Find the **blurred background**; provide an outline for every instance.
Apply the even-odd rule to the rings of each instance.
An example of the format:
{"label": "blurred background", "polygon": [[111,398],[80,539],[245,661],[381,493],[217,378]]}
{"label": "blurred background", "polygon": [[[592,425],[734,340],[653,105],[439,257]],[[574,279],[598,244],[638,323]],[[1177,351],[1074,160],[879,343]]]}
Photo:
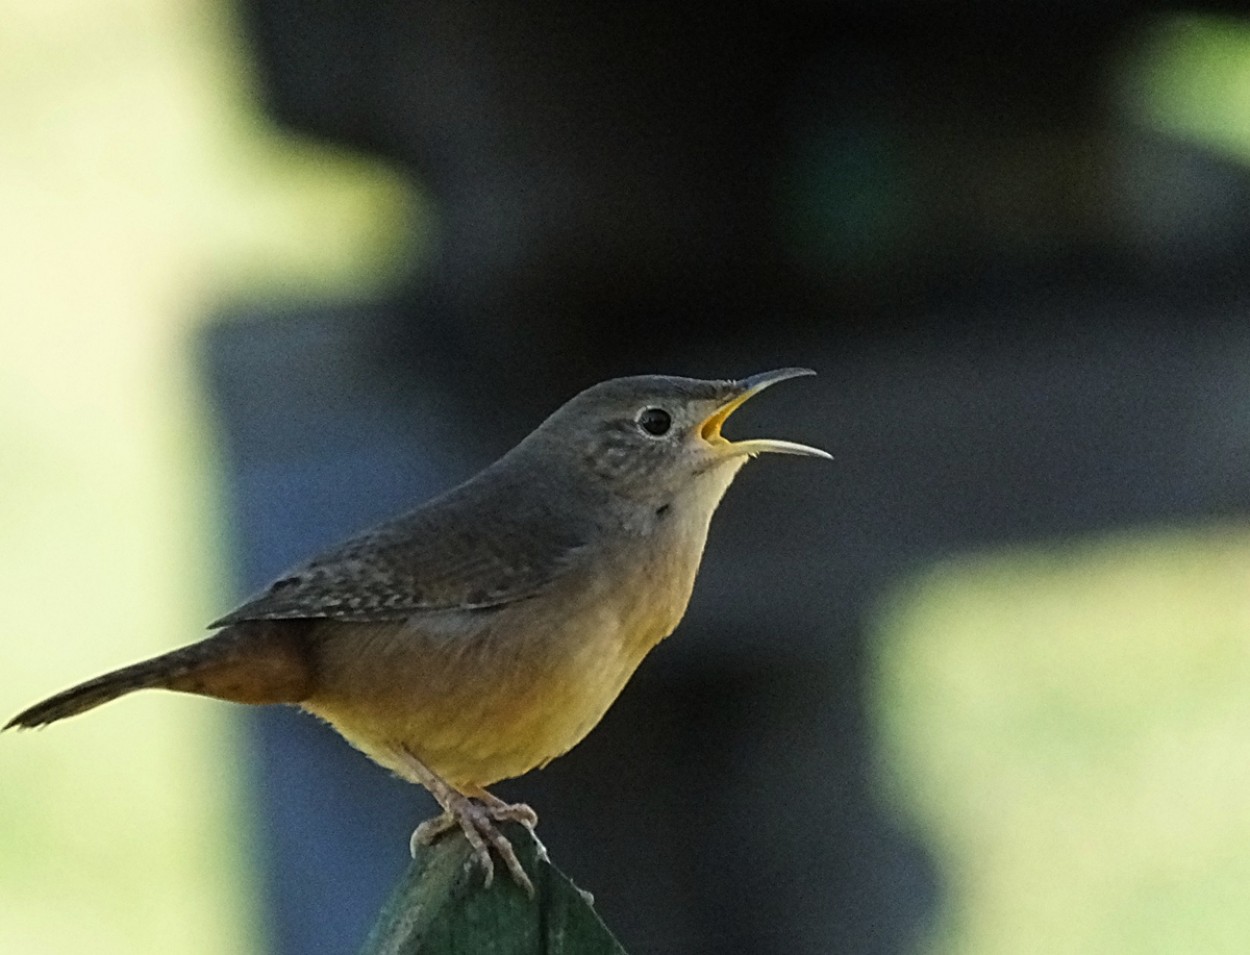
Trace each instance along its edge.
{"label": "blurred background", "polygon": [[[1250,940],[1250,352],[1250,11],[1235,3],[804,3],[636,5],[259,0],[0,0],[0,575],[8,611],[0,654],[1,716],[75,681],[198,637],[203,624],[308,552],[469,476],[580,388],[610,375],[651,371],[725,377],[801,363],[821,373],[736,415],[734,432],[788,436],[830,449],[835,464],[764,460],[742,474],[717,518],[695,600],[679,633],[649,659],[600,727],[575,752],[499,792],[539,807],[545,842],[633,953],[1243,953]],[[407,860],[407,833],[435,807],[301,715],[147,693],[41,733],[0,738],[0,951],[313,955],[353,951]]]}

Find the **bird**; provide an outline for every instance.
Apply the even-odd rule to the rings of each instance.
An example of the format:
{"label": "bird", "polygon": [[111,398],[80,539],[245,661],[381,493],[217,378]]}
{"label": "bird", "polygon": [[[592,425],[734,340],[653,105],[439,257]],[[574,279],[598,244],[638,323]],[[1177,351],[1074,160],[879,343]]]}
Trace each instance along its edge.
{"label": "bird", "polygon": [[518,821],[533,834],[538,816],[526,803],[506,803],[486,787],[544,766],[578,744],[605,714],[645,656],[677,627],[689,603],[713,513],[744,462],[766,452],[830,458],[822,449],[779,439],[728,440],[721,426],[745,401],[778,382],[815,373],[807,368],[785,368],[731,381],[655,375],[616,378],[591,386],[562,405],[517,445],[478,474],[416,508],[348,539],[276,578],[266,589],[208,626],[214,633],[197,642],[78,684],[20,712],[3,729],[42,727],[142,689],[159,688],[252,705],[291,704],[319,718],[379,765],[429,791],[442,810],[411,833],[411,852],[458,828],[490,887],[494,873],[492,850],[531,898],[535,889],[499,824]]}

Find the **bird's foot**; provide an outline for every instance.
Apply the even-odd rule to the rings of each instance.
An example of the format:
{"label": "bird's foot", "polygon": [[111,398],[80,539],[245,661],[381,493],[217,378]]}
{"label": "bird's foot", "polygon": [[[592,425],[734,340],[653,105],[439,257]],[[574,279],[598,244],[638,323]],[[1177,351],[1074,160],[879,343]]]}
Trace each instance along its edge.
{"label": "bird's foot", "polygon": [[511,804],[482,789],[477,796],[489,809],[494,820],[500,822],[511,821],[519,823],[527,828],[537,847],[537,855],[544,861],[550,861],[546,848],[537,835],[536,828],[538,821],[537,813],[528,804],[520,803]]}
{"label": "bird's foot", "polygon": [[532,831],[536,828],[538,821],[537,813],[529,805],[522,803],[510,804],[483,789],[473,795],[490,810],[493,819],[500,822],[507,821],[517,822]]}
{"label": "bird's foot", "polygon": [[[464,833],[478,865],[484,870],[484,886],[488,887],[493,883],[494,863],[491,854],[492,849],[499,855],[515,882],[533,899],[535,893],[534,886],[518,859],[511,843],[497,828],[496,822],[516,821],[532,831],[537,822],[537,814],[525,804],[508,804],[492,796],[481,800],[456,793],[448,798],[445,811],[439,816],[422,823],[413,833],[410,846],[414,854],[418,845],[429,845],[444,833],[457,827]],[[539,842],[540,853],[545,857],[545,850]]]}

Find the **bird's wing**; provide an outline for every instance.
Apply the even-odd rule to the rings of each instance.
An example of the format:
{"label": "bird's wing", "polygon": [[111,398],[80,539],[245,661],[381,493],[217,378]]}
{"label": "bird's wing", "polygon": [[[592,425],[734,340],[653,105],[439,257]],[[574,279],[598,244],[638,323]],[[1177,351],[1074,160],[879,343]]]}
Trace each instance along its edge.
{"label": "bird's wing", "polygon": [[375,621],[399,619],[425,612],[492,608],[536,595],[576,564],[587,535],[564,515],[547,510],[522,488],[493,485],[483,489],[470,482],[417,510],[351,538],[277,579],[264,591],[209,626],[221,627],[247,620],[321,618],[355,621]]}

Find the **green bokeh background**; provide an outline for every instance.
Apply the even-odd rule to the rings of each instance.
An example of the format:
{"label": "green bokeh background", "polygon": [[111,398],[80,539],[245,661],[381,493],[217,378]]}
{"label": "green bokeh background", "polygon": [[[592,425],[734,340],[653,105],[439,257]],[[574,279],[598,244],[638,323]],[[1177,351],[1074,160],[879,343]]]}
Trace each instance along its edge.
{"label": "green bokeh background", "polygon": [[[0,363],[0,569],[5,611],[0,650],[0,716],[73,681],[194,638],[226,603],[214,439],[190,363],[195,326],[234,298],[351,297],[385,288],[430,235],[420,197],[384,165],[277,133],[258,116],[243,47],[224,5],[196,0],[0,0]],[[946,894],[923,953],[1242,953],[1250,949],[1250,528],[1227,526],[1163,529],[959,558],[902,583],[879,617],[871,708],[877,723],[882,797],[933,850]],[[241,779],[226,706],[200,700],[141,695],[48,731],[0,737],[0,953],[256,953],[260,926]],[[1182,18],[1146,25],[1107,78],[1125,119],[1250,160],[1250,27],[1229,22]]]}

